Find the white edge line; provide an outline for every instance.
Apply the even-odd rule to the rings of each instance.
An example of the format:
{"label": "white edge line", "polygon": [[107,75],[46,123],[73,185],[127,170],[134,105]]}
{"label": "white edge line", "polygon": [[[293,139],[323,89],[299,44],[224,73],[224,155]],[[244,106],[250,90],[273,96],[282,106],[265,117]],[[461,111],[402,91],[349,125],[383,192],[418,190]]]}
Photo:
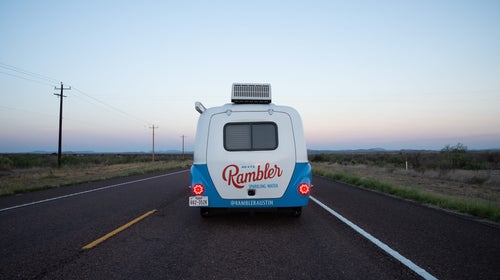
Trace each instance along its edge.
{"label": "white edge line", "polygon": [[430,274],[425,270],[414,263],[391,248],[387,245],[376,238],[338,213],[327,206],[312,196],[309,198],[327,211],[360,234],[374,244],[399,261],[407,267],[425,279],[437,279],[436,277]]}
{"label": "white edge line", "polygon": [[0,212],[2,212],[29,206],[43,203],[52,201],[66,198],[80,195],[99,191],[103,190],[117,187],[129,184],[145,181],[177,174],[185,172],[187,172],[190,170],[181,170],[183,171],[179,171],[171,173],[155,176],[137,180],[121,183],[107,186],[80,192],[70,194],[41,200],[28,203],[0,209]]}

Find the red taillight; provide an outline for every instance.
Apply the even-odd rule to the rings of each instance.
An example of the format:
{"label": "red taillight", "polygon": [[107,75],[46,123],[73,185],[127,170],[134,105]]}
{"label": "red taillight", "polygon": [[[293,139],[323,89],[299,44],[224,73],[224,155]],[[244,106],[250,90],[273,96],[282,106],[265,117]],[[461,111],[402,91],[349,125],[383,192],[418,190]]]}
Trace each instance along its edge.
{"label": "red taillight", "polygon": [[311,189],[309,185],[305,183],[301,183],[303,184],[300,184],[298,188],[298,192],[302,195],[307,195],[309,194]]}
{"label": "red taillight", "polygon": [[193,193],[196,195],[202,195],[204,191],[204,189],[203,185],[199,184],[195,184],[192,188]]}

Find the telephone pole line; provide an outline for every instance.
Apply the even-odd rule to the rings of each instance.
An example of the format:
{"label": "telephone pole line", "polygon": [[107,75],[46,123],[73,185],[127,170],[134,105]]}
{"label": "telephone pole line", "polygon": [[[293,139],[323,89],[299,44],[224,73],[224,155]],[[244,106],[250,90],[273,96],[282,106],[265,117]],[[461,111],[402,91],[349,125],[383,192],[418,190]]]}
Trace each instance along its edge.
{"label": "telephone pole line", "polygon": [[53,95],[59,96],[60,100],[60,105],[59,124],[59,134],[58,139],[59,137],[58,144],[58,167],[61,167],[61,163],[62,145],[62,124],[63,104],[63,98],[66,97],[63,93],[64,90],[71,90],[71,87],[66,88],[64,87],[62,82],[61,81],[61,86],[60,88],[54,87],[54,90],[60,90],[60,94],[53,93],[55,94]]}
{"label": "telephone pole line", "polygon": [[155,127],[154,124],[150,127],[152,130],[152,162],[154,162],[154,149],[155,143],[154,145],[155,141],[155,133],[154,135],[155,128],[158,128],[158,126]]}
{"label": "telephone pole line", "polygon": [[184,160],[184,142],[186,141],[184,141],[187,136],[183,135],[181,136],[182,140],[182,160]]}

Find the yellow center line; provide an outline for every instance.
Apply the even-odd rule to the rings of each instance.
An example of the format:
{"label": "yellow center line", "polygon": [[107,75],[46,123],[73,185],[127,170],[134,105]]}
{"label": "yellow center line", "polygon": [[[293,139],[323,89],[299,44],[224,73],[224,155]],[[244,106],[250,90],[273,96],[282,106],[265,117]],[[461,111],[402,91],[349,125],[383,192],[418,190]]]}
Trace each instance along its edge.
{"label": "yellow center line", "polygon": [[92,248],[103,242],[108,239],[122,231],[128,228],[138,222],[153,214],[158,210],[154,209],[133,220],[126,224],[116,229],[111,232],[92,242],[82,247],[82,250],[87,250]]}

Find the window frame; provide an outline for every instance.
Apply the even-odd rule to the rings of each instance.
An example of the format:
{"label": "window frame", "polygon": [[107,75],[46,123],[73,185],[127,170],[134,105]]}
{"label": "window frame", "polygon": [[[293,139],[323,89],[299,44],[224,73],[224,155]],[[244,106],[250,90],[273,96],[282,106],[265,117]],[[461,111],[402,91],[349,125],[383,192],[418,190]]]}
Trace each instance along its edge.
{"label": "window frame", "polygon": [[[278,127],[276,123],[271,121],[261,121],[257,122],[234,122],[226,123],[223,128],[223,145],[225,150],[230,152],[251,151],[270,151],[275,150],[279,147]],[[231,126],[234,125],[250,125],[250,148],[248,149],[228,149],[226,141],[227,131],[226,133],[226,128],[227,126]],[[254,148],[253,125],[261,125],[264,124],[269,124],[273,126],[274,127],[275,139],[276,139],[274,147],[270,148]]]}

